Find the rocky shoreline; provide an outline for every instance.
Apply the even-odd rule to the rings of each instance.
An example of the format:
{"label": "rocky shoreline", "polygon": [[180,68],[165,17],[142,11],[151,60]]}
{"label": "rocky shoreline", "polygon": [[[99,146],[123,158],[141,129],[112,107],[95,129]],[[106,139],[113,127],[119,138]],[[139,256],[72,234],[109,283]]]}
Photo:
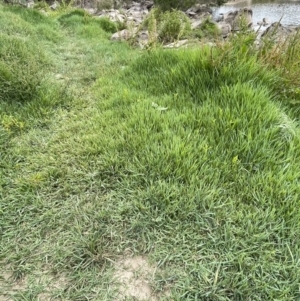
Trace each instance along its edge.
{"label": "rocky shoreline", "polygon": [[[271,24],[266,16],[257,24],[253,24],[252,18],[253,14],[251,7],[246,7],[228,12],[220,15],[214,20],[213,15],[212,4],[196,4],[184,12],[186,16],[190,19],[192,31],[200,28],[204,22],[208,20],[215,25],[218,30],[220,38],[226,39],[230,35],[241,30],[241,23],[245,29],[253,30],[258,25],[260,29],[260,37],[268,35],[272,35],[275,41],[285,38],[298,30],[300,26],[284,26],[277,22]],[[149,31],[141,27],[141,25],[147,17],[154,6],[153,0],[146,0],[138,2],[133,1],[124,3],[119,1],[117,4],[118,9],[113,8],[109,9],[101,9],[93,7],[89,2],[84,5],[79,6],[84,9],[90,14],[100,18],[105,17],[112,21],[123,25],[127,28],[117,32],[112,35],[111,40],[117,41],[122,40],[127,40],[133,38],[136,40],[136,44],[143,48],[149,43]],[[182,46],[186,43],[182,41],[178,41],[165,46],[168,47],[174,47],[171,45],[178,45]],[[49,7],[53,10],[57,10],[59,2],[55,2]],[[33,7],[34,2],[27,2],[27,8]]]}

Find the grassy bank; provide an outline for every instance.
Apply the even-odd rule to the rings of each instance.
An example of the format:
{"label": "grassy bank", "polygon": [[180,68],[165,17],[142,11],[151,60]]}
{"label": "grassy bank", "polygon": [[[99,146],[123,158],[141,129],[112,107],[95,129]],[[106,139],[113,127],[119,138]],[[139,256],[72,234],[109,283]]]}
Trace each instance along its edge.
{"label": "grassy bank", "polygon": [[0,265],[0,300],[102,300],[134,300],[134,295],[118,296],[121,280],[116,273],[120,259],[141,256],[151,265],[146,276],[152,295],[148,300],[201,300],[212,301],[235,300],[296,300],[300,298],[299,283],[300,274],[299,247],[300,220],[299,205],[300,138],[298,112],[299,47],[295,44],[280,53],[270,46],[259,52],[250,46],[252,37],[237,37],[234,43],[221,44],[213,48],[207,47],[179,50],[140,51],[122,43],[114,43],[109,40],[113,28],[110,23],[97,20],[79,11],[61,12],[46,16],[33,10],[0,5],[0,119],[0,177]]}

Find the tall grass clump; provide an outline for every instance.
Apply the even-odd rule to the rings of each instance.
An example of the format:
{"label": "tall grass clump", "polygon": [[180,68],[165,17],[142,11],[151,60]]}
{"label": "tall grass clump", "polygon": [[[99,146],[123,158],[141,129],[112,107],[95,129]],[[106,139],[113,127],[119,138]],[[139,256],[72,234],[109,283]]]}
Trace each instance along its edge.
{"label": "tall grass clump", "polygon": [[24,7],[18,6],[6,6],[8,7],[3,7],[3,12],[13,13],[14,14],[19,17],[20,17],[20,19],[25,21],[29,23],[29,24],[36,25],[44,24],[53,25],[53,21],[48,17],[44,14],[34,9],[24,9]]}
{"label": "tall grass clump", "polygon": [[10,11],[5,6],[6,10],[0,10],[0,20],[1,34],[5,33],[9,35],[13,35],[26,36],[30,36],[34,34],[34,30],[30,24],[18,16],[14,13]]}
{"label": "tall grass clump", "polygon": [[[168,274],[169,278],[180,273],[176,266],[183,264],[182,279],[178,279],[177,294],[188,300],[274,300],[292,300],[298,297],[299,260],[294,261],[294,256],[299,257],[299,244],[295,242],[295,236],[300,231],[299,198],[300,189],[298,184],[300,165],[300,133],[296,124],[283,109],[276,88],[281,73],[258,60],[257,54],[252,46],[253,38],[248,36],[240,45],[225,45],[220,48],[207,47],[200,50],[152,51],[142,56],[125,71],[124,80],[130,88],[146,92],[144,107],[134,103],[128,113],[130,124],[124,135],[128,153],[135,148],[133,163],[139,174],[144,174],[146,184],[138,183],[137,187],[148,186],[139,200],[140,206],[158,218],[168,217],[180,233],[190,233],[188,228],[192,227],[195,231],[187,236],[199,242],[193,244],[199,256],[194,260],[187,255],[185,260],[178,259],[174,256],[165,267],[177,270]],[[184,239],[175,247],[171,247],[173,239],[165,238],[164,242],[170,244],[170,249],[192,256],[193,252],[189,247],[183,248]],[[147,102],[147,97],[151,97],[153,104]],[[131,141],[129,133],[135,133]]]}
{"label": "tall grass clump", "polygon": [[[143,56],[132,65],[130,70],[125,73],[128,80],[132,80],[131,84],[139,88],[144,87],[155,94],[175,93],[186,94],[198,102],[203,102],[205,94],[209,91],[217,91],[221,86],[226,85],[234,84],[238,82],[251,82],[255,85],[265,85],[272,87],[277,77],[276,72],[269,71],[256,62],[256,57],[241,52],[237,53],[229,49],[204,47],[200,50],[163,51],[159,51]],[[239,74],[238,78],[236,74]]]}
{"label": "tall grass clump", "polygon": [[44,54],[40,50],[39,48],[34,47],[33,43],[22,38],[0,34],[1,43],[0,48],[0,100],[2,101],[23,103],[31,100],[36,96],[43,77],[43,71],[42,67],[45,63],[45,58],[43,59]]}
{"label": "tall grass clump", "polygon": [[22,7],[9,5],[7,6],[0,6],[0,25],[1,29],[0,60],[0,97],[1,101],[20,103],[24,103],[40,97],[40,90],[41,86],[45,86],[43,82],[51,64],[51,54],[47,53],[47,49],[55,47],[56,43],[61,42],[63,36],[59,28],[59,23],[54,19],[48,17],[33,9],[26,9]]}
{"label": "tall grass clump", "polygon": [[[255,178],[255,166],[259,166],[259,172],[280,172],[285,166],[285,157],[293,160],[300,155],[296,150],[299,142],[294,133],[294,129],[287,125],[285,114],[280,112],[280,108],[276,103],[277,97],[274,92],[276,83],[277,74],[264,68],[257,62],[255,57],[245,56],[241,53],[219,51],[208,48],[204,50],[188,50],[173,52],[159,51],[145,55],[138,60],[126,74],[126,78],[130,85],[148,91],[152,95],[162,96],[167,95],[171,96],[168,103],[164,103],[165,107],[173,106],[181,111],[186,107],[191,107],[191,102],[196,105],[195,110],[200,116],[193,121],[193,131],[198,130],[211,148],[213,161],[217,164],[215,168],[224,176],[223,183],[228,175],[228,182],[236,180],[231,178],[232,172],[232,160],[236,159],[241,168],[238,172],[240,182],[242,178],[243,170],[250,173],[246,176],[244,186],[251,177]],[[274,210],[280,203],[280,197],[277,204],[274,197]],[[292,178],[296,179],[298,173],[294,169]],[[189,175],[187,174],[185,180],[189,182]],[[292,149],[293,157],[288,153]],[[280,213],[277,218],[285,215]],[[160,170],[164,170],[160,163]],[[134,77],[139,76],[139,81]],[[283,182],[277,184],[282,186]]]}
{"label": "tall grass clump", "polygon": [[191,30],[191,26],[190,21],[184,13],[180,11],[175,10],[171,12],[165,12],[161,17],[161,22],[159,26],[159,30],[158,34],[159,38],[162,42],[173,42],[174,40],[178,40],[188,34]]}
{"label": "tall grass clump", "polygon": [[41,42],[42,41],[47,41],[57,43],[62,37],[62,36],[58,28],[58,23],[54,20],[44,15],[38,11],[34,9],[26,9],[22,7],[16,6],[4,6],[2,10],[0,10],[0,21],[1,33],[5,33],[12,36],[17,35],[24,38]]}
{"label": "tall grass clump", "polygon": [[299,74],[300,62],[299,64],[300,48],[300,29],[288,36],[280,37],[280,26],[273,28],[262,40],[261,46],[259,50],[259,58],[263,64],[267,65],[271,68],[277,70],[281,74],[277,87],[277,93],[281,95],[285,100],[285,102],[291,105],[296,109],[299,107],[300,101],[300,93],[299,84],[300,86]]}
{"label": "tall grass clump", "polygon": [[74,9],[63,14],[58,17],[60,24],[67,28],[74,30],[76,30],[80,33],[86,37],[95,37],[103,35],[103,31],[109,33],[115,33],[118,29],[118,25],[111,21],[107,18],[95,18],[83,10],[81,9]]}
{"label": "tall grass clump", "polygon": [[0,115],[1,119],[0,124],[3,128],[10,136],[22,133],[24,129],[38,124],[40,120],[52,114],[54,108],[63,103],[68,102],[69,98],[65,83],[61,85],[51,79],[51,72],[55,71],[55,62],[51,59],[55,56],[48,49],[55,49],[63,37],[58,23],[55,19],[47,17],[36,11],[14,6],[0,6],[0,17],[1,30],[0,37],[1,41],[0,46]]}
{"label": "tall grass clump", "polygon": [[157,40],[162,43],[173,42],[187,36],[191,33],[191,24],[189,18],[181,11],[175,10],[163,12],[160,8],[156,8],[151,11],[149,15],[145,20],[142,26],[147,27],[150,35],[150,39],[152,43]]}
{"label": "tall grass clump", "polygon": [[199,28],[198,28],[194,30],[190,33],[190,37],[200,38],[218,38],[220,35],[220,31],[214,22],[212,22],[211,18],[206,18],[202,23]]}

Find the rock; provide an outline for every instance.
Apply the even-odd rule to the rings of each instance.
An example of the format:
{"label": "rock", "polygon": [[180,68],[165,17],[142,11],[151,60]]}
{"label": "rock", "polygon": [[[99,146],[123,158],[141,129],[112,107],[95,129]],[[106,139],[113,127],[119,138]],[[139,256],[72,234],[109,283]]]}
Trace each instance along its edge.
{"label": "rock", "polygon": [[137,36],[137,37],[140,41],[144,41],[148,40],[149,36],[149,34],[148,30],[143,30],[139,32],[138,32],[136,36]]}
{"label": "rock", "polygon": [[84,10],[91,15],[96,15],[97,13],[97,9],[95,8],[86,8],[85,6]]}
{"label": "rock", "polygon": [[135,37],[136,38],[136,42],[139,46],[139,47],[143,49],[144,48],[148,45],[149,41],[149,34],[148,30],[143,30],[139,32],[138,32]]}
{"label": "rock", "polygon": [[210,7],[206,4],[196,4],[185,12],[188,17],[190,18],[191,22],[191,28],[194,29],[199,28],[201,25],[204,19],[211,18],[212,16],[212,11]]}
{"label": "rock", "polygon": [[199,28],[203,22],[203,20],[199,19],[198,20],[194,20],[191,22],[191,26],[192,30]]}
{"label": "rock", "polygon": [[267,18],[263,18],[262,21],[257,22],[257,24],[261,26],[265,26],[269,25],[270,22],[269,21]]}
{"label": "rock", "polygon": [[56,74],[55,77],[58,81],[59,80],[64,79],[64,76],[61,74]]}
{"label": "rock", "polygon": [[118,8],[121,7],[123,1],[119,0],[113,0],[113,6],[114,8]]}
{"label": "rock", "polygon": [[[140,3],[132,2],[132,5],[127,9],[127,13],[130,14],[135,14],[140,13],[141,15],[146,13],[147,15],[149,11],[148,7],[150,7],[149,3],[148,5],[142,2]],[[152,4],[153,6],[153,3]]]}
{"label": "rock", "polygon": [[204,44],[210,47],[215,47],[218,45],[216,43],[212,42],[208,42]]}
{"label": "rock", "polygon": [[188,16],[193,18],[193,17],[197,16],[197,13],[196,13],[192,11],[187,13]]}
{"label": "rock", "polygon": [[143,23],[142,22],[143,20],[146,15],[143,15],[143,12],[137,11],[132,11],[134,12],[130,12],[126,15],[128,15],[128,20],[130,20],[136,23],[137,24]]}
{"label": "rock", "polygon": [[229,23],[232,29],[232,31],[236,31],[240,30],[240,24],[244,22],[247,27],[250,27],[252,24],[252,17],[253,13],[251,8],[248,8],[246,7],[235,11],[231,11],[224,15],[223,21],[226,23]]}
{"label": "rock", "polygon": [[154,4],[154,2],[152,1],[144,1],[144,4],[147,10],[151,10]]}
{"label": "rock", "polygon": [[130,31],[126,29],[119,31],[115,33],[111,36],[111,40],[114,41],[126,41],[130,39],[132,44],[133,45],[138,46],[143,49],[147,45],[148,45],[149,38],[149,34],[147,30],[143,30],[138,32],[137,31],[136,27],[134,30]]}
{"label": "rock", "polygon": [[197,4],[187,10],[186,13],[187,15],[191,16],[200,15],[204,13],[207,13],[212,14],[213,11],[212,10],[207,4]]}
{"label": "rock", "polygon": [[223,22],[224,20],[224,14],[222,13],[217,17],[216,16],[215,21],[218,22]]}
{"label": "rock", "polygon": [[26,7],[30,9],[31,8],[33,8],[35,4],[34,1],[29,1],[26,3]]}
{"label": "rock", "polygon": [[38,11],[40,12],[40,13],[46,16],[49,14],[43,9],[42,9]]}
{"label": "rock", "polygon": [[149,2],[142,2],[140,3],[132,2],[131,5],[126,5],[124,6],[128,9],[126,11],[122,10],[122,14],[118,9],[103,10],[99,13],[99,17],[108,17],[111,21],[116,22],[128,23],[127,24],[127,25],[137,27],[141,24],[149,12],[147,8],[151,3],[153,4],[153,2]]}
{"label": "rock", "polygon": [[134,5],[127,10],[126,15],[128,16],[128,20],[129,20],[137,25],[141,24],[144,19],[148,14],[149,12],[147,8],[145,7],[140,3],[135,3]]}
{"label": "rock", "polygon": [[263,26],[265,26],[269,25],[270,22],[269,19],[265,18],[263,18]]}
{"label": "rock", "polygon": [[111,40],[114,41],[123,41],[127,40],[133,36],[133,33],[126,29],[119,31],[115,33],[111,36]]}
{"label": "rock", "polygon": [[189,39],[184,39],[186,40],[180,40],[176,42],[171,43],[164,46],[162,47],[165,48],[178,48],[182,46],[187,44],[188,40]]}
{"label": "rock", "polygon": [[140,8],[149,10],[153,7],[154,3],[152,0],[143,0],[138,2],[132,1],[122,1],[122,7],[127,10],[132,8],[133,7],[142,7]]}
{"label": "rock", "polygon": [[269,38],[275,42],[277,43],[280,42],[284,41],[290,36],[296,33],[299,28],[292,26],[284,26],[279,22],[274,22],[276,23],[272,23],[262,34],[261,37],[268,38]]}
{"label": "rock", "polygon": [[60,5],[56,2],[54,2],[50,7],[51,10],[56,10],[59,6]]}
{"label": "rock", "polygon": [[137,11],[141,11],[143,8],[141,4],[141,3],[132,2],[132,5],[128,8],[127,12]]}
{"label": "rock", "polygon": [[110,19],[111,21],[116,22],[125,22],[123,21],[127,18],[126,17],[123,13],[122,15],[119,10],[112,9],[110,10],[103,10],[99,15],[99,17],[106,17]]}
{"label": "rock", "polygon": [[230,24],[228,24],[230,23],[220,22],[216,24],[219,30],[220,30],[220,34],[225,38],[226,37],[230,34],[232,29]]}

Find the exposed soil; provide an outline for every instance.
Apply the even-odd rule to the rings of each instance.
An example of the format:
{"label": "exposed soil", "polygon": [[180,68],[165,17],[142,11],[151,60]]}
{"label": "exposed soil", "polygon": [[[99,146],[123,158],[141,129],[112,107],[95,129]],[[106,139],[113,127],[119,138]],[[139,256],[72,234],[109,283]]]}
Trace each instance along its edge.
{"label": "exposed soil", "polygon": [[151,280],[155,273],[155,268],[150,266],[146,258],[141,256],[138,256],[130,258],[126,258],[116,262],[115,269],[116,269],[115,273],[113,277],[114,281],[119,287],[119,293],[116,299],[116,301],[126,300],[126,298],[134,298],[139,301],[141,300],[156,301],[157,299],[151,287]]}
{"label": "exposed soil", "polygon": [[[13,300],[13,296],[16,294],[27,290],[29,285],[29,278],[25,277],[19,280],[15,280],[11,271],[7,270],[0,273],[0,301],[9,301]],[[58,277],[50,274],[46,272],[41,272],[34,275],[34,277],[38,283],[43,285],[44,291],[38,295],[38,300],[49,301],[51,300],[51,295],[50,290],[61,290],[65,288],[68,283],[65,277],[62,275]]]}

